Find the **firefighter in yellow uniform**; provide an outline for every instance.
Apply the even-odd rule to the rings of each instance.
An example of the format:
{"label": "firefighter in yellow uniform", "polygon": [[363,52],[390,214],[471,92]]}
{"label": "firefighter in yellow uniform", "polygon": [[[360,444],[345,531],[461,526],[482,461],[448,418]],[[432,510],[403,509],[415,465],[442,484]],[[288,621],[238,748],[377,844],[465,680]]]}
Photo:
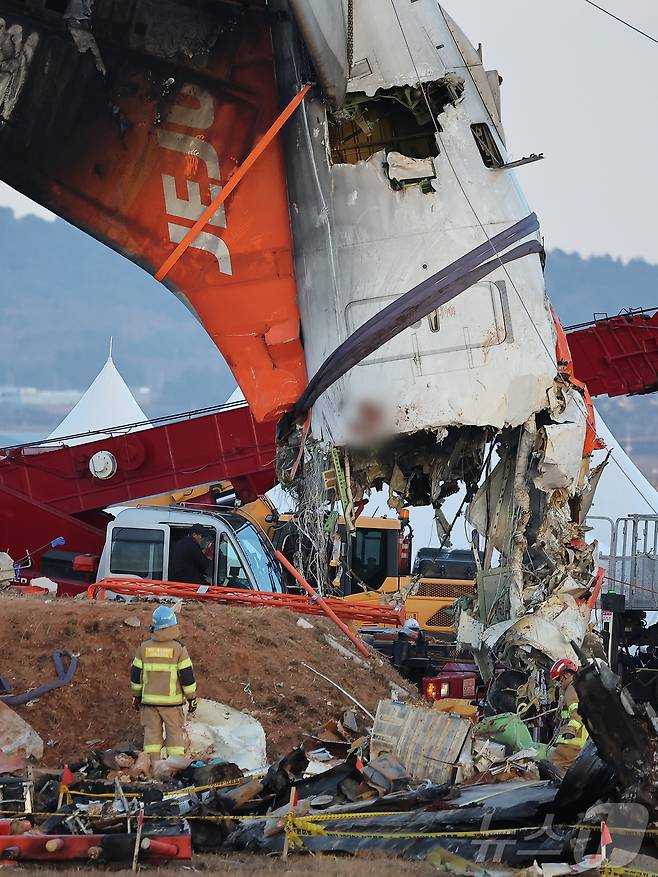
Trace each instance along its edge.
{"label": "firefighter in yellow uniform", "polygon": [[179,641],[180,633],[175,612],[168,606],[160,606],[154,610],[151,627],[152,637],[140,645],[131,667],[131,687],[133,707],[140,712],[140,720],[144,730],[144,752],[148,753],[153,763],[161,758],[161,751],[164,745],[168,756],[184,755],[185,749],[183,704],[188,701],[190,714],[196,710],[196,693],[197,689],[192,662],[184,645]]}
{"label": "firefighter in yellow uniform", "polygon": [[548,752],[548,758],[563,774],[570,767],[580,753],[588,738],[587,730],[578,711],[579,707],[578,697],[573,682],[574,677],[578,669],[577,665],[569,659],[561,659],[554,664],[550,672],[551,679],[560,685],[560,714],[561,722],[555,742]]}

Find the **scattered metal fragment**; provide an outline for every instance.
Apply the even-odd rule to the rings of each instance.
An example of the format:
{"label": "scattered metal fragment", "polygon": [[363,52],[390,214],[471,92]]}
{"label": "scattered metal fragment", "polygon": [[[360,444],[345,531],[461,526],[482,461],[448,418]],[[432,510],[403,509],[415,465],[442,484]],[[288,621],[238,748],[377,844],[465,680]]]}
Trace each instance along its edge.
{"label": "scattered metal fragment", "polygon": [[67,6],[63,16],[76,47],[81,54],[89,52],[93,55],[98,72],[105,76],[107,71],[94,35],[92,31],[92,12],[94,0],[68,0]]}
{"label": "scattered metal fragment", "polygon": [[652,816],[658,815],[658,718],[650,703],[636,703],[627,690],[622,688],[621,679],[603,661],[586,659],[584,655],[583,667],[575,676],[574,685],[578,694],[581,714],[591,738],[595,743],[599,755],[612,770],[623,800],[638,801],[647,807]]}
{"label": "scattered metal fragment", "polygon": [[328,677],[304,662],[300,662],[304,667],[331,684],[353,703],[369,718],[374,721],[374,716],[348,692]]}

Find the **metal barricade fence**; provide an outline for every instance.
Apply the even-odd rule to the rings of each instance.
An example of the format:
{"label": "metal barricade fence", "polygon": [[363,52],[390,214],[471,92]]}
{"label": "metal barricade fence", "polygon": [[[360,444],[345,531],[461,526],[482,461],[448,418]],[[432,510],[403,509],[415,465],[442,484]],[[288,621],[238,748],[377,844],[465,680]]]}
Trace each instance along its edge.
{"label": "metal barricade fence", "polygon": [[592,515],[587,517],[587,523],[602,522],[610,526],[609,553],[600,554],[600,563],[606,570],[606,577],[602,592],[610,591],[625,595],[626,599],[626,609],[651,610],[658,610],[658,515],[631,515],[619,518],[615,521],[609,518]]}

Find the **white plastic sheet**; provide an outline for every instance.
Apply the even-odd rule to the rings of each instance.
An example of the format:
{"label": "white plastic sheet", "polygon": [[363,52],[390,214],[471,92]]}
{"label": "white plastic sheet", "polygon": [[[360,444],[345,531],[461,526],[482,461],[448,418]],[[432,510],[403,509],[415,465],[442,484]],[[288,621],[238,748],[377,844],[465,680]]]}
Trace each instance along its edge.
{"label": "white plastic sheet", "polygon": [[256,719],[225,704],[206,699],[199,699],[196,713],[187,720],[186,729],[190,743],[189,754],[195,758],[206,760],[220,758],[236,764],[243,770],[257,771],[267,767],[266,739],[263,727]]}

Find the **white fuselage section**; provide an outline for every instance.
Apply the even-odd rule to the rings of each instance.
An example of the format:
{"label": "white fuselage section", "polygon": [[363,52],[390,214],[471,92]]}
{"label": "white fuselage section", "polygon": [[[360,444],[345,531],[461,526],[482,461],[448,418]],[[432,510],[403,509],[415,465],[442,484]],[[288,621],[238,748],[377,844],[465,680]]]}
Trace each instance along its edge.
{"label": "white fuselage section", "polygon": [[[394,189],[389,176],[394,165],[405,167],[404,158],[384,148],[355,163],[332,163],[329,142],[329,119],[323,102],[311,101],[298,116],[293,161],[299,172],[289,175],[298,293],[307,368],[311,377],[330,354],[364,322],[425,279],[530,213],[513,170],[486,166],[470,126],[484,123],[504,162],[509,161],[497,107],[498,75],[487,75],[475,50],[433,0],[382,2],[378,0],[355,2],[353,62],[347,100],[359,92],[371,97],[394,87],[433,83],[452,73],[464,80],[463,95],[436,116],[438,155],[429,158],[435,174],[430,191],[413,184]],[[548,404],[546,394],[555,377],[555,335],[538,255],[531,255],[496,270],[434,314],[407,329],[356,366],[322,395],[312,409],[312,434],[340,445],[358,444],[363,411],[374,412],[382,430],[390,435],[453,425],[518,425]]]}

